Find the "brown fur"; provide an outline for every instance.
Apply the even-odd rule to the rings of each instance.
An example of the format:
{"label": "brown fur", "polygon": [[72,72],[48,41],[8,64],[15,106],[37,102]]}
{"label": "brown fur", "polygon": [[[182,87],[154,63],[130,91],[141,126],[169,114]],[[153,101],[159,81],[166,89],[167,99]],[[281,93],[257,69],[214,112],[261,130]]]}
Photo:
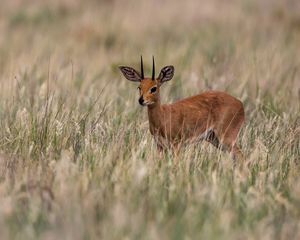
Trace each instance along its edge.
{"label": "brown fur", "polygon": [[[168,148],[177,149],[184,143],[206,140],[221,150],[230,152],[234,160],[241,157],[242,154],[236,142],[240,129],[245,120],[243,104],[237,99],[224,92],[218,91],[209,91],[190,97],[178,101],[171,104],[161,104],[160,99],[160,87],[165,81],[169,81],[172,78],[174,70],[173,66],[167,66],[161,70],[161,74],[164,70],[166,74],[162,74],[156,79],[146,78],[142,79],[137,71],[128,67],[119,67],[128,80],[140,82],[139,88],[142,101],[140,103],[147,106],[148,110],[149,125],[151,133],[154,137],[160,150]],[[153,94],[150,89],[156,86],[156,90]],[[126,77],[128,71],[130,77]],[[160,76],[167,76],[165,75],[170,74],[165,78]],[[122,68],[126,68],[124,72]]]}

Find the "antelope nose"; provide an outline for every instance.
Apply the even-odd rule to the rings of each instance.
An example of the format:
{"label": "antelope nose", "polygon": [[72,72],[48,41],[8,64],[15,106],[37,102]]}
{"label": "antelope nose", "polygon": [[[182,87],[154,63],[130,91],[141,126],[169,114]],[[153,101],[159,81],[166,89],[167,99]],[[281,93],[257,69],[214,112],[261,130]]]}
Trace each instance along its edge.
{"label": "antelope nose", "polygon": [[143,106],[144,100],[142,95],[139,99],[139,104]]}

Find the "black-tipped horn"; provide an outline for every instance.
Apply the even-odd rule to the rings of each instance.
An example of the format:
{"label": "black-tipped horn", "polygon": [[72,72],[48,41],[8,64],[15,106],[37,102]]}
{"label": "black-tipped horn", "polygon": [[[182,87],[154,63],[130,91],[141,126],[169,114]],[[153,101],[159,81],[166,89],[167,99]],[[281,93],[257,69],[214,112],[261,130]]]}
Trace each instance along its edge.
{"label": "black-tipped horn", "polygon": [[141,57],[141,78],[144,79],[144,73],[143,62],[142,55]]}
{"label": "black-tipped horn", "polygon": [[152,80],[155,80],[155,66],[154,55],[153,57],[153,61],[152,74]]}

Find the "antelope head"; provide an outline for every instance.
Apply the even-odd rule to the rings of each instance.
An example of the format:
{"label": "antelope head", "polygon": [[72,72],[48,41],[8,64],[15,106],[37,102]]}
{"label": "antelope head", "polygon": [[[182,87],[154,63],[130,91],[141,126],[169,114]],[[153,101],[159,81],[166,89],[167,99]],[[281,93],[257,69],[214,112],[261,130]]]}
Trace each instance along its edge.
{"label": "antelope head", "polygon": [[174,67],[170,65],[171,66],[166,66],[162,68],[157,79],[155,76],[155,62],[153,56],[152,77],[150,78],[144,76],[143,60],[141,55],[141,71],[139,72],[133,68],[125,66],[121,66],[119,67],[121,71],[127,80],[135,82],[139,82],[139,87],[138,87],[140,95],[139,102],[142,106],[150,106],[154,105],[159,102],[160,98],[160,87],[163,83],[172,79],[174,74]]}

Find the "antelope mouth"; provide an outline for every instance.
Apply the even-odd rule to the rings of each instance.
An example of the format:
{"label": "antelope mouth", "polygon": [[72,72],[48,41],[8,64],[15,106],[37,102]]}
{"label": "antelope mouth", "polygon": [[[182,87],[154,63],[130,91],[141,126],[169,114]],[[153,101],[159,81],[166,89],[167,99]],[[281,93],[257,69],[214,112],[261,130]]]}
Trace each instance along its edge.
{"label": "antelope mouth", "polygon": [[144,102],[140,105],[145,106],[149,106],[155,103],[152,101],[147,101],[145,102]]}

